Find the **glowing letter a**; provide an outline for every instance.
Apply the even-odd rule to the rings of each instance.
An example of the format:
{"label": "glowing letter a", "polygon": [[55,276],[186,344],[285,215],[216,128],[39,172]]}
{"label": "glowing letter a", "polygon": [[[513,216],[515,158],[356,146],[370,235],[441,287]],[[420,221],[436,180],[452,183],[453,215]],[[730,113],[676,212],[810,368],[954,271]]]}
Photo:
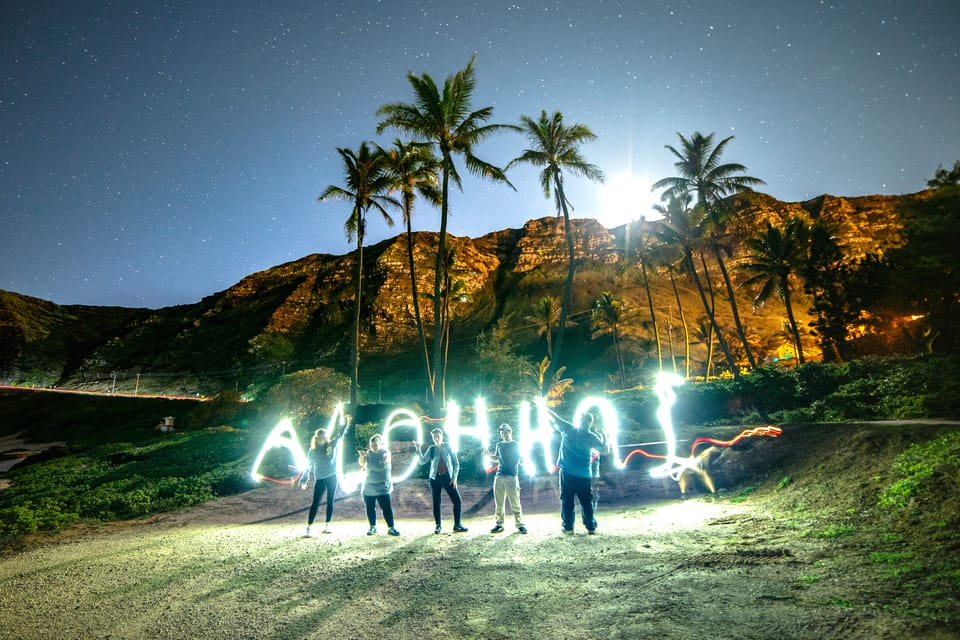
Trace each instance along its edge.
{"label": "glowing letter a", "polygon": [[308,465],[306,456],[300,444],[295,431],[289,418],[283,418],[269,434],[254,463],[251,475],[254,480],[258,482],[264,478],[258,471],[264,457],[269,450],[275,448],[287,448],[293,457],[298,472],[304,471]]}

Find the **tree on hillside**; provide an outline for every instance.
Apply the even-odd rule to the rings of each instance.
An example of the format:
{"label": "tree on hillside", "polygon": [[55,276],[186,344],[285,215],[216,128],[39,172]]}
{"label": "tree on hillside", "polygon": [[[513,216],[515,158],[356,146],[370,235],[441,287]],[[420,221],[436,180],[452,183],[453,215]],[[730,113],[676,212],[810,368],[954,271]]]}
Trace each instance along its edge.
{"label": "tree on hillside", "polygon": [[655,253],[657,246],[652,236],[647,232],[645,219],[641,219],[635,236],[630,233],[631,224],[627,226],[625,237],[629,245],[625,252],[627,258],[634,261],[639,267],[640,282],[646,294],[648,308],[651,318],[651,326],[657,353],[659,371],[663,371],[663,359],[662,346],[655,308],[647,271],[647,265],[655,261]]}
{"label": "tree on hillside", "polygon": [[805,291],[812,298],[812,310],[817,316],[812,324],[819,339],[824,361],[845,362],[849,356],[848,333],[850,328],[861,315],[854,283],[856,267],[845,263],[843,251],[840,247],[834,233],[819,219],[809,227],[809,244],[805,260],[800,272]]}
{"label": "tree on hillside", "polygon": [[553,357],[552,338],[553,332],[558,323],[559,311],[559,305],[556,299],[551,296],[545,296],[531,306],[531,313],[524,318],[533,326],[537,336],[544,336],[546,341],[547,359],[552,361]]}
{"label": "tree on hillside", "polygon": [[433,296],[434,335],[433,340],[433,368],[430,374],[429,394],[432,414],[439,417],[445,400],[438,394],[437,381],[444,379],[446,373],[442,365],[442,312],[443,262],[447,252],[447,228],[449,212],[449,184],[451,180],[462,190],[460,175],[454,161],[454,155],[462,155],[467,169],[475,175],[511,185],[501,169],[480,159],[473,154],[473,147],[491,135],[503,129],[516,129],[510,125],[486,124],[493,114],[493,108],[488,106],[471,112],[471,103],[476,83],[473,57],[464,69],[448,77],[440,90],[430,75],[409,73],[407,77],[414,91],[414,103],[397,102],[382,106],[377,113],[382,119],[377,128],[378,134],[389,128],[399,129],[419,140],[436,146],[440,159],[441,189],[441,216]]}
{"label": "tree on hillside", "polygon": [[353,206],[345,224],[348,240],[357,239],[356,260],[356,278],[354,332],[351,356],[351,403],[354,408],[358,405],[359,387],[359,353],[363,258],[363,246],[366,229],[366,214],[371,207],[380,213],[390,227],[394,222],[383,205],[400,207],[400,203],[388,195],[392,182],[384,167],[384,155],[376,148],[372,148],[364,141],[356,152],[346,148],[336,148],[343,162],[344,186],[329,185],[319,197],[320,202],[332,199],[351,202]]}
{"label": "tree on hillside", "polygon": [[753,186],[764,184],[761,179],[741,174],[746,170],[746,166],[736,163],[722,163],[721,158],[726,146],[734,137],[730,136],[713,145],[714,134],[705,135],[695,131],[689,139],[678,133],[681,143],[680,151],[671,145],[665,146],[677,159],[674,165],[680,175],[661,179],[653,185],[653,189],[666,189],[664,196],[678,196],[683,193],[693,193],[696,197],[696,208],[700,213],[700,223],[706,233],[707,245],[719,267],[726,289],[736,329],[742,343],[750,366],[755,368],[755,362],[739,314],[732,283],[725,265],[724,255],[727,251],[725,227],[730,211],[724,204],[724,199],[731,195],[751,190]]}
{"label": "tree on hillside", "polygon": [[933,178],[927,182],[927,187],[935,189],[948,186],[960,186],[960,159],[954,164],[952,169],[948,171],[939,164]]}
{"label": "tree on hillside", "polygon": [[599,182],[604,182],[603,173],[595,165],[588,163],[581,153],[579,148],[582,143],[595,139],[595,135],[587,126],[580,124],[566,125],[560,111],[548,116],[546,111],[542,111],[537,121],[525,116],[521,118],[522,128],[532,146],[508,164],[507,169],[519,163],[529,164],[542,169],[540,173],[540,184],[546,198],[554,197],[557,215],[563,215],[568,257],[568,271],[561,303],[557,334],[554,346],[554,356],[551,361],[551,372],[557,368],[561,360],[564,336],[570,310],[571,296],[575,271],[575,247],[570,215],[571,206],[564,191],[565,172]]}
{"label": "tree on hillside", "polygon": [[[685,358],[685,378],[690,378],[690,333],[683,306],[677,285],[676,276],[682,272],[681,265],[683,258],[682,249],[675,245],[670,245],[663,243],[658,254],[659,265],[667,270],[678,311],[684,336]],[[686,198],[668,197],[666,204],[653,204],[653,209],[660,214],[664,219],[668,220],[679,217],[689,205],[690,197],[688,193]]]}
{"label": "tree on hillside", "polygon": [[[713,301],[713,289],[701,250],[703,241],[701,228],[697,224],[697,212],[693,209],[682,207],[674,207],[669,216],[658,222],[655,233],[659,238],[669,245],[678,246],[682,254],[680,265],[681,271],[691,278],[697,291],[719,346],[734,377],[739,377],[739,368],[731,352],[717,320]],[[699,254],[704,267],[704,281],[700,276],[696,264],[695,253]],[[667,195],[668,199],[673,197],[686,198],[689,202],[689,197],[682,195],[674,196]]]}
{"label": "tree on hillside", "polygon": [[392,183],[393,189],[400,192],[407,240],[407,255],[410,272],[411,292],[416,326],[422,354],[427,385],[430,386],[432,381],[430,360],[420,307],[414,256],[414,238],[412,228],[412,218],[415,198],[418,194],[432,204],[440,205],[439,175],[440,163],[427,145],[412,143],[405,143],[396,138],[391,149],[383,151],[385,157],[384,168]]}
{"label": "tree on hillside", "polygon": [[790,331],[799,363],[804,364],[802,343],[792,305],[790,279],[800,271],[805,263],[809,244],[809,233],[804,221],[796,217],[788,220],[782,230],[768,222],[762,232],[757,236],[745,239],[745,244],[750,252],[737,267],[751,276],[740,285],[747,288],[759,286],[753,302],[760,307],[775,292],[785,305]]}
{"label": "tree on hillside", "polygon": [[625,364],[621,346],[621,330],[623,322],[623,305],[622,301],[614,299],[610,292],[602,292],[600,298],[595,302],[593,314],[593,339],[607,334],[612,335],[618,367],[619,389],[626,389],[627,385]]}

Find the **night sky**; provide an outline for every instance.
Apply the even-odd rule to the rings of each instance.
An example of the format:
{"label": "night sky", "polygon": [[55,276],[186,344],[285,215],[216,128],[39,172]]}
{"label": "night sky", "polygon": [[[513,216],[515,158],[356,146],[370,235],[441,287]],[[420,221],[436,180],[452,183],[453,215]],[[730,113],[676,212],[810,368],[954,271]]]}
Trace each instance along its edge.
{"label": "night sky", "polygon": [[[599,137],[582,151],[608,175],[608,188],[570,178],[567,191],[577,217],[594,217],[611,227],[650,212],[652,181],[675,174],[667,145],[695,131],[735,137],[724,156],[768,183],[761,190],[787,202],[821,195],[909,194],[923,189],[939,164],[949,168],[960,156],[960,5],[956,0],[832,2],[803,1],[619,2],[420,2],[349,0],[345,2],[143,1],[11,1],[0,10],[0,288],[61,303],[151,307],[197,302],[250,274],[313,253],[343,254],[353,250],[342,229],[351,207],[344,202],[316,202],[328,184],[343,184],[338,147],[356,148],[365,139],[388,146],[397,132],[376,136],[376,109],[387,102],[413,101],[406,73],[430,73],[439,84],[476,54],[477,86],[473,107],[493,106],[495,122],[518,123],[520,116],[562,110],[568,123],[586,123]],[[474,237],[555,212],[538,187],[535,168],[519,168],[508,175],[518,190],[468,179],[451,197],[450,232]],[[504,133],[477,147],[478,156],[502,166],[528,146],[522,134]],[[401,232],[399,213],[393,230],[371,215],[368,238],[371,243]],[[439,211],[422,204],[415,217],[416,229],[438,229]]]}

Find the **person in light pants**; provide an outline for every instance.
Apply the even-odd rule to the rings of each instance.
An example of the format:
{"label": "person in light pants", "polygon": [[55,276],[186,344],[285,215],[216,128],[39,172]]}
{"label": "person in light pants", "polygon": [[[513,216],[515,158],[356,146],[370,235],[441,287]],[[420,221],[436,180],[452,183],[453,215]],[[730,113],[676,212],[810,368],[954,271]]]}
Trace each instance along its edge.
{"label": "person in light pants", "polygon": [[490,533],[499,533],[504,531],[505,513],[505,504],[508,500],[514,517],[517,531],[522,534],[526,534],[527,530],[523,522],[522,511],[520,500],[519,467],[522,460],[520,454],[518,445],[512,438],[512,427],[504,422],[498,429],[501,440],[497,445],[495,451],[489,454],[493,461],[499,463],[494,480],[494,492],[496,524]]}

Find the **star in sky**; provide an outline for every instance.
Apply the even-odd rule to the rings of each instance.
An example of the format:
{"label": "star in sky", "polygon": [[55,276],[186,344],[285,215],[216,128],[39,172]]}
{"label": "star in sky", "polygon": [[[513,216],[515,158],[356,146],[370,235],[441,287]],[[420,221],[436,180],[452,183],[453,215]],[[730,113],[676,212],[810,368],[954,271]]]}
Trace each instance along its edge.
{"label": "star in sky", "polygon": [[[762,190],[781,200],[798,201],[824,194],[849,195],[912,193],[921,190],[939,165],[951,166],[960,154],[960,11],[957,2],[715,2],[418,2],[172,1],[156,3],[38,1],[0,7],[0,288],[61,303],[158,307],[191,302],[230,286],[246,275],[313,253],[343,254],[353,249],[342,229],[350,210],[341,202],[317,203],[320,192],[343,177],[336,147],[356,148],[365,139],[388,145],[395,132],[376,137],[376,108],[386,103],[413,99],[406,73],[429,73],[439,82],[477,56],[476,108],[493,105],[495,122],[514,123],[545,110],[590,127],[599,137],[582,151],[609,176],[607,187],[571,179],[567,189],[576,214],[613,226],[650,213],[650,183],[675,173],[666,146],[695,131],[735,137],[724,155],[767,183]],[[554,213],[552,201],[542,198],[534,169],[523,167],[508,175],[518,190],[469,179],[451,198],[451,233],[473,237]],[[502,134],[481,144],[477,154],[501,167],[527,147],[522,134]],[[439,214],[422,204],[415,217],[416,229],[436,230]],[[371,221],[370,242],[400,233]]]}

